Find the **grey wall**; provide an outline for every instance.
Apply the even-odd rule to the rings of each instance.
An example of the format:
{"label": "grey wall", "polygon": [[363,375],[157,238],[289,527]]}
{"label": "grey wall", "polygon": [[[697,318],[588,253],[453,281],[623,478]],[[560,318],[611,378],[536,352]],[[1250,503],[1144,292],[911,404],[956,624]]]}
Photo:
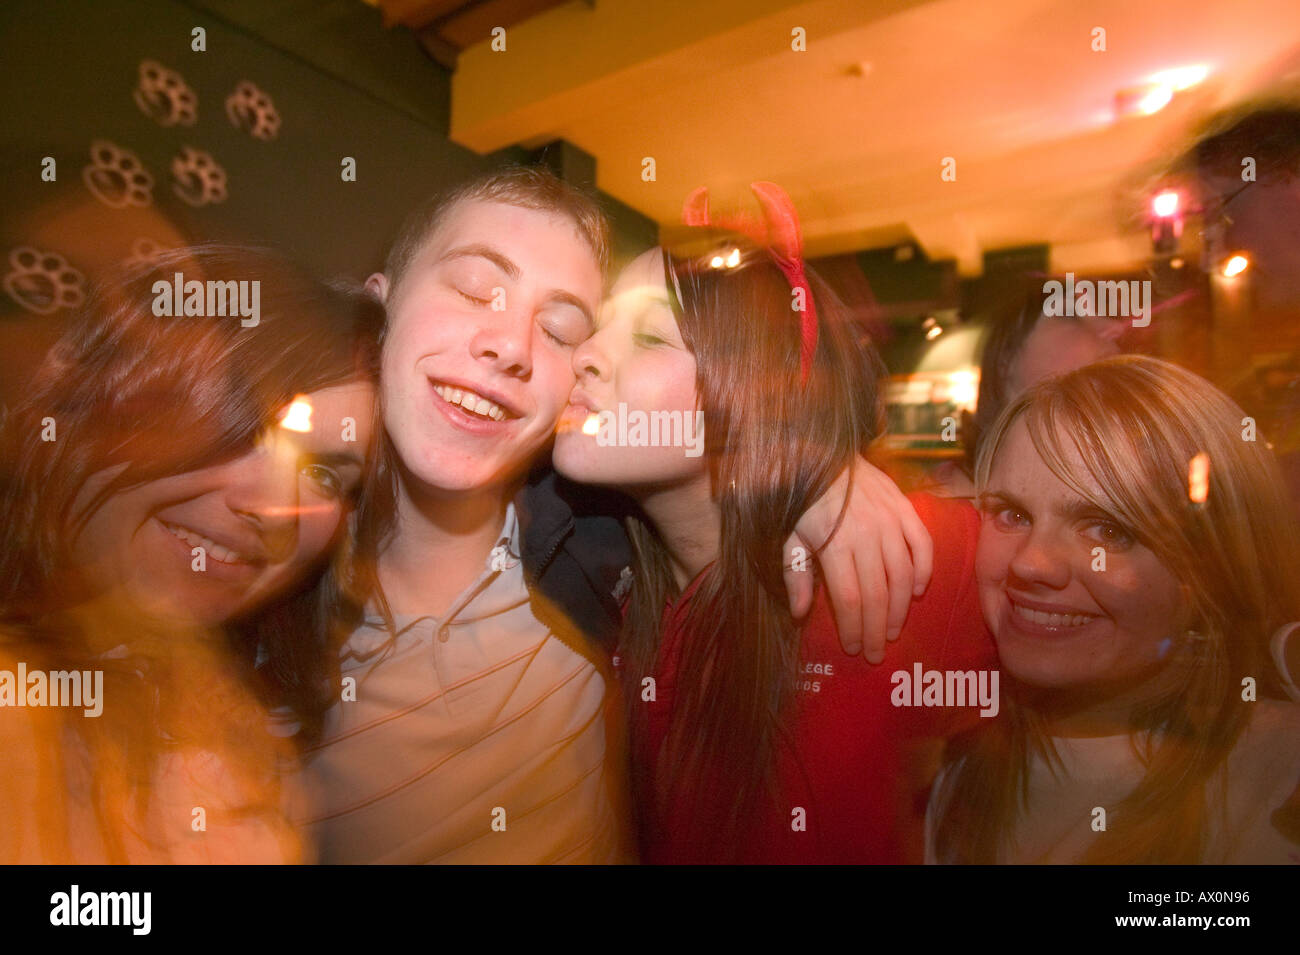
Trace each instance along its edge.
{"label": "grey wall", "polygon": [[[34,311],[8,293],[11,286],[48,301],[49,274],[15,274],[14,249],[29,246],[58,256],[87,277],[130,256],[140,238],[167,245],[204,239],[267,243],[282,248],[324,276],[363,277],[380,263],[387,243],[410,208],[428,195],[488,167],[531,158],[521,149],[480,157],[448,140],[450,74],[426,57],[409,31],[383,29],[378,11],[353,0],[8,0],[0,6],[0,58],[4,71],[0,108],[0,271],[8,282],[0,297],[0,401],[20,373],[37,360],[58,329],[64,310]],[[106,140],[136,155],[153,182],[145,204],[108,205],[89,188],[83,175],[95,140]],[[173,100],[160,96],[152,119],[135,101],[141,62],[152,59],[180,75],[197,97],[194,123],[160,124]],[[172,162],[187,147],[205,151],[225,170],[227,199],[194,207],[175,196]],[[281,121],[275,138],[258,139],[228,119],[225,99],[245,80],[268,94]],[[657,239],[654,223],[605,197],[621,252],[644,248]],[[117,202],[125,184],[120,168],[99,168],[100,191]],[[41,181],[43,156],[56,160],[57,181]],[[356,160],[356,182],[341,180],[341,159]],[[206,30],[206,51],[192,50],[194,27]]]}
{"label": "grey wall", "polygon": [[[408,31],[383,29],[378,12],[355,0],[156,0],[80,0],[11,2],[0,9],[0,62],[4,62],[0,139],[6,176],[0,186],[6,243],[21,243],[35,204],[98,203],[85,188],[81,174],[93,139],[106,139],[137,154],[154,179],[150,212],[160,214],[190,238],[266,241],[285,248],[324,272],[363,274],[377,264],[387,241],[414,202],[462,178],[505,161],[526,161],[522,149],[480,157],[448,141],[450,75],[426,57]],[[197,122],[163,127],[133,102],[140,62],[150,58],[179,73],[198,96]],[[171,162],[185,145],[208,152],[226,171],[229,199],[195,209],[172,196]],[[233,125],[226,115],[225,98],[245,79],[269,94],[282,121],[275,139],[259,140]],[[618,202],[606,201],[622,245],[633,247],[655,241],[654,225]],[[109,239],[128,254],[140,208],[130,207]],[[57,159],[58,182],[40,182],[40,160],[47,155]],[[340,162],[345,155],[356,158],[357,181],[342,182]],[[206,52],[191,50],[191,29],[206,29]]]}

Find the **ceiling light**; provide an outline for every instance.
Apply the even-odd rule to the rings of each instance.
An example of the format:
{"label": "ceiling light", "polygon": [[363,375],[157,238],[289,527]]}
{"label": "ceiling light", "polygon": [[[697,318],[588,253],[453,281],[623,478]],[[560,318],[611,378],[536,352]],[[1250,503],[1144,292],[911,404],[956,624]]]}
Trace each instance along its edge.
{"label": "ceiling light", "polygon": [[1178,213],[1179,201],[1179,196],[1177,192],[1169,190],[1159,193],[1154,197],[1152,205],[1153,211],[1156,216],[1162,218],[1171,217]]}

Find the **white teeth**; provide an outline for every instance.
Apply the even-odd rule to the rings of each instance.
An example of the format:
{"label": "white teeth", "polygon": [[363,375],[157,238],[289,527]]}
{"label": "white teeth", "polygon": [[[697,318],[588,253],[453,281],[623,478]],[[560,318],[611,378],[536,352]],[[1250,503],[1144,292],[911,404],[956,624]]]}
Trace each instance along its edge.
{"label": "white teeth", "polygon": [[187,528],[177,525],[161,522],[165,528],[178,538],[188,543],[191,547],[202,546],[208,556],[219,562],[229,564],[244,564],[253,562],[251,558],[231,550]]}
{"label": "white teeth", "polygon": [[1027,608],[1013,603],[1013,608],[1017,614],[1030,621],[1040,625],[1056,628],[1081,626],[1093,620],[1093,615],[1087,615],[1048,613]]}
{"label": "white teeth", "polygon": [[455,387],[440,385],[434,385],[435,392],[450,404],[459,405],[470,412],[489,417],[497,421],[505,420],[506,412],[500,406],[476,393]]}

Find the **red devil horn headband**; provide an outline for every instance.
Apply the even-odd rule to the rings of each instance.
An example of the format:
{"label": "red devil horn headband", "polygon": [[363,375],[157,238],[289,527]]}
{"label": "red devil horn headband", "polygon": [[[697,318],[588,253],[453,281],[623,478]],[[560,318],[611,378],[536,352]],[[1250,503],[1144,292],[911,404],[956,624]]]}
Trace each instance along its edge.
{"label": "red devil horn headband", "polygon": [[697,227],[721,227],[747,236],[770,250],[774,260],[786,277],[792,289],[802,289],[802,303],[792,302],[792,309],[800,311],[801,331],[801,386],[806,385],[817,343],[818,327],[814,299],[803,266],[801,233],[797,215],[790,197],[775,183],[761,181],[750,184],[764,216],[760,222],[743,215],[709,217],[707,188],[703,187],[694,190],[684,202],[683,220],[686,225]]}

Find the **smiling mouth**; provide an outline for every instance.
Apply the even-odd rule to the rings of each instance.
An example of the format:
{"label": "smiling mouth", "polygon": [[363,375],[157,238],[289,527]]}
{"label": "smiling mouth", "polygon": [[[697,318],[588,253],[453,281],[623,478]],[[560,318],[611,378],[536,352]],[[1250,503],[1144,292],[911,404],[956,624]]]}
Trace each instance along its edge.
{"label": "smiling mouth", "polygon": [[1011,600],[1011,607],[1014,613],[1026,621],[1042,626],[1064,629],[1083,626],[1097,619],[1096,615],[1087,614],[1051,613],[1031,609],[1020,605]]}
{"label": "smiling mouth", "polygon": [[434,382],[433,389],[444,401],[468,413],[485,419],[499,422],[510,418],[517,417],[493,401],[468,389]]}
{"label": "smiling mouth", "polygon": [[220,563],[230,565],[250,565],[257,562],[257,558],[237,552],[217,543],[193,530],[183,526],[160,520],[161,525],[173,535],[193,547],[202,546],[207,556]]}

